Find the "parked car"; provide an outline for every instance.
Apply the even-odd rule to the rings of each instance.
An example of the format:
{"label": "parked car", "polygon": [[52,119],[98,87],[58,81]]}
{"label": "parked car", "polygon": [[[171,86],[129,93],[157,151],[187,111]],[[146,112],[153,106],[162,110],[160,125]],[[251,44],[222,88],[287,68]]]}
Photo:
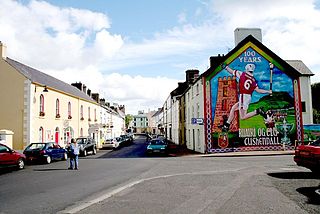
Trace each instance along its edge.
{"label": "parked car", "polygon": [[93,138],[89,137],[81,137],[76,139],[77,144],[80,146],[80,155],[82,156],[86,156],[90,153],[94,155],[97,153],[97,147],[96,142]]}
{"label": "parked car", "polygon": [[161,154],[168,154],[168,146],[167,142],[163,139],[156,138],[158,139],[151,139],[151,140],[148,144],[146,151],[147,155],[156,153]]}
{"label": "parked car", "polygon": [[66,160],[67,158],[67,153],[66,149],[62,148],[61,146],[54,142],[48,142],[44,143],[32,143],[28,146],[25,149],[23,153],[25,154],[27,162],[44,162],[48,164],[49,164],[54,160]]}
{"label": "parked car", "polygon": [[122,139],[118,137],[119,138],[114,138],[105,140],[103,144],[102,143],[102,148],[107,149],[116,149],[120,146],[121,142]]}
{"label": "parked car", "polygon": [[320,137],[319,139],[306,145],[300,145],[296,147],[295,152],[294,161],[296,162],[298,166],[302,166],[307,168],[311,170],[312,172],[320,174]]}
{"label": "parked car", "polygon": [[127,135],[120,135],[120,138],[122,138],[122,144],[124,145],[128,145],[132,143],[133,141],[130,136],[126,134]]}
{"label": "parked car", "polygon": [[15,167],[18,169],[23,169],[25,166],[26,156],[12,149],[5,145],[0,143],[0,168]]}

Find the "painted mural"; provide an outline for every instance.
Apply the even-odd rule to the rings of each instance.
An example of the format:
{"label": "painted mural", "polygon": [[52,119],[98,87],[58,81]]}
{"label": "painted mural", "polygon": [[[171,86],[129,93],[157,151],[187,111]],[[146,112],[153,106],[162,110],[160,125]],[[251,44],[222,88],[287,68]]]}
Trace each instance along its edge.
{"label": "painted mural", "polygon": [[231,149],[254,150],[267,150],[293,146],[297,136],[297,121],[299,126],[300,119],[295,118],[300,114],[296,112],[295,103],[299,103],[295,97],[299,88],[297,81],[286,74],[280,64],[268,56],[261,49],[248,46],[235,53],[230,57],[215,70],[214,74],[207,78],[207,94],[206,103],[208,111],[207,114],[207,133],[208,151],[213,152]]}

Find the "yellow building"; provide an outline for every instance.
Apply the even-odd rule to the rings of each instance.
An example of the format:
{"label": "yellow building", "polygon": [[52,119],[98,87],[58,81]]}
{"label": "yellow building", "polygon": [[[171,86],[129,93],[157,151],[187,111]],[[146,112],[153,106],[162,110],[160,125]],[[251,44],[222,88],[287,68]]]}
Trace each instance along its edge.
{"label": "yellow building", "polygon": [[[90,92],[86,93],[73,86],[14,60],[6,57],[6,48],[0,41],[0,51],[1,55],[0,62],[0,122],[0,129],[10,130],[14,132],[13,141],[13,148],[19,150],[23,149],[29,144],[33,142],[56,142],[64,146],[74,137],[89,135],[89,127],[95,124],[100,124],[100,106],[99,101],[93,99]],[[98,140],[100,137],[90,135]]]}

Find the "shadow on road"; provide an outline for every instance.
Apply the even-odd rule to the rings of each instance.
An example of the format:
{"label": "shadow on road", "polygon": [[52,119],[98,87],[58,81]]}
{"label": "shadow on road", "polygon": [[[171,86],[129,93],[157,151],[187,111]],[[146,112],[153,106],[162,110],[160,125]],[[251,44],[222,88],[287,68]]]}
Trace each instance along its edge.
{"label": "shadow on road", "polygon": [[[277,173],[268,173],[269,176],[279,179],[288,179],[297,180],[302,179],[300,180],[310,179],[314,179],[316,180],[320,178],[320,176],[314,173],[310,172],[279,172]],[[318,186],[304,187],[297,188],[296,191],[301,194],[307,197],[307,199],[306,203],[314,205],[320,205],[320,183]]]}
{"label": "shadow on road", "polygon": [[268,173],[269,176],[281,179],[319,179],[320,177],[320,176],[315,174],[311,172],[278,172],[276,173]]}
{"label": "shadow on road", "polygon": [[64,171],[69,169],[65,168],[67,169],[58,168],[49,168],[45,169],[33,169],[33,171]]}
{"label": "shadow on road", "polygon": [[302,187],[297,189],[297,193],[298,191],[301,195],[302,194],[308,198],[307,202],[305,203],[316,205],[320,205],[320,185],[316,187]]}

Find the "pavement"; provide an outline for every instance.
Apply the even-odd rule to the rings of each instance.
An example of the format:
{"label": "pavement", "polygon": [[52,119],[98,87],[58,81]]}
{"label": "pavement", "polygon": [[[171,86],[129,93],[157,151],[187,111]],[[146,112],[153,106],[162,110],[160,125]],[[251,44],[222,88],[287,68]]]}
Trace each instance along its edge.
{"label": "pavement", "polygon": [[169,144],[169,151],[170,156],[175,156],[179,157],[183,156],[194,157],[233,157],[252,156],[266,156],[285,155],[294,155],[294,150],[273,151],[256,151],[236,152],[230,152],[218,153],[202,154],[188,149],[184,146],[181,146],[173,144]]}

